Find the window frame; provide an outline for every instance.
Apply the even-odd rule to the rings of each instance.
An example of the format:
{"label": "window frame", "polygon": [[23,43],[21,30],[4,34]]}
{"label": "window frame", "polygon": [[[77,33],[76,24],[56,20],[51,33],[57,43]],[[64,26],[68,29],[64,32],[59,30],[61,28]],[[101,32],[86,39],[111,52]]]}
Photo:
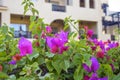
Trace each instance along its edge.
{"label": "window frame", "polygon": [[86,6],[85,2],[87,1],[83,0],[80,0],[80,7],[81,7],[85,8]]}
{"label": "window frame", "polygon": [[95,0],[89,0],[89,8],[94,9],[95,9]]}

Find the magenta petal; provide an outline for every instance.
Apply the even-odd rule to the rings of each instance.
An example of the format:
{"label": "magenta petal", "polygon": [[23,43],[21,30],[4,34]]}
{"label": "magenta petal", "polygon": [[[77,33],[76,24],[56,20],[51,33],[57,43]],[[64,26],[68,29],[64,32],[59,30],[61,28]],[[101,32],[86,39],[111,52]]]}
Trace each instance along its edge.
{"label": "magenta petal", "polygon": [[93,73],[90,79],[88,80],[99,80],[99,79],[96,73]]}
{"label": "magenta petal", "polygon": [[59,34],[56,34],[56,37],[60,38],[64,43],[68,42],[68,32],[61,31]]}
{"label": "magenta petal", "polygon": [[52,42],[50,41],[54,38],[50,37],[46,37],[46,43],[50,49],[52,46]]}
{"label": "magenta petal", "polygon": [[85,71],[86,69],[87,72],[91,72],[91,68],[90,70],[89,66],[87,66],[84,62],[83,65],[82,65]]}
{"label": "magenta petal", "polygon": [[32,54],[32,43],[28,40],[23,37],[21,38],[20,39],[18,45],[19,51],[20,49],[20,54],[21,56],[25,56],[27,54]]}
{"label": "magenta petal", "polygon": [[84,80],[89,80],[91,78],[89,76],[85,75],[84,78]]}
{"label": "magenta petal", "polygon": [[115,70],[114,66],[115,65],[111,64],[110,65],[113,71]]}
{"label": "magenta petal", "polygon": [[47,33],[51,33],[52,32],[52,28],[49,26],[47,26],[46,29]]}
{"label": "magenta petal", "polygon": [[87,35],[90,39],[94,33],[93,30],[89,30],[87,31]]}
{"label": "magenta petal", "polygon": [[54,38],[51,40],[52,44],[53,44],[57,46],[62,46],[64,44],[63,41],[58,38]]}
{"label": "magenta petal", "polygon": [[50,51],[53,53],[57,53],[58,51],[61,55],[62,54],[64,50],[65,52],[68,48],[69,47],[65,46],[64,47],[65,43],[69,40],[67,39],[68,33],[62,31],[59,33],[55,34],[55,37],[46,37],[46,43],[50,49]]}
{"label": "magenta petal", "polygon": [[68,48],[68,46],[61,46],[60,49],[59,53],[62,54],[64,52],[62,51],[66,51]]}
{"label": "magenta petal", "polygon": [[91,69],[94,73],[95,72],[100,68],[98,67],[100,66],[98,60],[94,57],[92,57],[91,60],[92,64],[91,65]]}
{"label": "magenta petal", "polygon": [[105,78],[99,78],[99,80],[108,80],[108,77],[103,77]]}
{"label": "magenta petal", "polygon": [[15,63],[17,62],[13,60],[8,63],[14,65],[17,64]]}

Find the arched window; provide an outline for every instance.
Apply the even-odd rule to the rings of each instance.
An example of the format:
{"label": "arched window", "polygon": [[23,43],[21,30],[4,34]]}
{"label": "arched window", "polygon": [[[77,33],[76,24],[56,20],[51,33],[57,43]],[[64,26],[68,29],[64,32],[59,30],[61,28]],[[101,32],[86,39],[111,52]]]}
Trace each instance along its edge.
{"label": "arched window", "polygon": [[94,0],[89,0],[89,4],[90,8],[95,8],[95,4]]}
{"label": "arched window", "polygon": [[[64,20],[60,19],[55,19],[57,20],[52,21],[50,25],[52,28],[53,33],[52,31],[53,35],[54,34],[62,30],[64,30],[64,25],[65,27]],[[68,28],[64,31],[69,31],[69,28]]]}
{"label": "arched window", "polygon": [[80,7],[85,7],[85,0],[80,0]]}

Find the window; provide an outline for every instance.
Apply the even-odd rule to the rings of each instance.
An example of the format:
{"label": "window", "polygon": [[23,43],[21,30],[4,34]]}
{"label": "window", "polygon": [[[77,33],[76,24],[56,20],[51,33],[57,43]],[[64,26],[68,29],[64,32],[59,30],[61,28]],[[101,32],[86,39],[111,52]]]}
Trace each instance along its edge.
{"label": "window", "polygon": [[23,31],[27,31],[27,27],[26,24],[10,24],[10,27],[15,29],[14,30],[14,31],[18,31],[22,30]]}
{"label": "window", "polygon": [[28,37],[27,34],[27,28],[26,24],[10,24],[10,27],[13,28],[14,28],[14,37],[17,38],[24,36],[22,37]]}
{"label": "window", "polygon": [[80,0],[80,7],[85,7],[85,0]]}
{"label": "window", "polygon": [[94,0],[89,0],[89,4],[90,8],[95,8],[95,5]]}
{"label": "window", "polygon": [[14,37],[17,38],[22,37],[22,36],[27,38],[31,38],[31,32],[28,31],[28,28],[30,21],[29,22],[30,16],[26,16],[20,15],[11,14],[11,22],[10,27],[13,28],[14,28]]}
{"label": "window", "polygon": [[60,1],[58,0],[45,0],[45,2],[56,4],[59,4]]}
{"label": "window", "polygon": [[67,2],[67,6],[68,5],[72,6],[72,2],[73,4],[72,0],[67,0],[66,4]]}

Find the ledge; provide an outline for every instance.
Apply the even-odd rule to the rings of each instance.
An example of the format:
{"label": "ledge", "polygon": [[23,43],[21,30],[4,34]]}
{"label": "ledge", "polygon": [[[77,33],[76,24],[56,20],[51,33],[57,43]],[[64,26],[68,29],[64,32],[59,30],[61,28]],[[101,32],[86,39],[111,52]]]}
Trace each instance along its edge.
{"label": "ledge", "polygon": [[9,8],[5,6],[0,6],[0,10],[7,10]]}

